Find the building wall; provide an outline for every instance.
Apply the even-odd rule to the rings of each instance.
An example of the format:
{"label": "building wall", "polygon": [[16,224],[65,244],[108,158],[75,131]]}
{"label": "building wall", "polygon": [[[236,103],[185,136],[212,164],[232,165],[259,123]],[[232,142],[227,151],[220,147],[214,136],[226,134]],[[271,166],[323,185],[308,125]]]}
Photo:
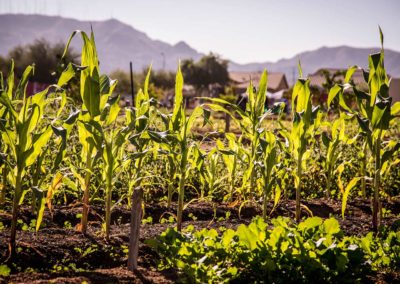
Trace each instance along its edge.
{"label": "building wall", "polygon": [[389,92],[390,95],[393,99],[392,103],[400,101],[400,78],[392,78],[391,83],[390,81]]}

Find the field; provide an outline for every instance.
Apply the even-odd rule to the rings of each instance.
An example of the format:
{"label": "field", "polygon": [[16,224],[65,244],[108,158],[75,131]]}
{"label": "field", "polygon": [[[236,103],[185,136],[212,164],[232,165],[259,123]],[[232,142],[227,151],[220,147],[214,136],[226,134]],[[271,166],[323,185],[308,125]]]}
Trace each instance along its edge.
{"label": "field", "polygon": [[[350,79],[358,67],[349,67],[343,84],[336,84],[329,92],[327,106],[339,105],[327,111],[313,105],[308,79],[303,78],[299,62],[299,78],[293,89],[290,114],[281,103],[265,109],[268,74],[265,70],[258,86],[248,87],[248,102],[245,110],[220,98],[201,98],[196,109],[186,110],[182,89],[185,82],[179,67],[176,75],[174,109],[162,109],[149,94],[150,72],[135,98],[135,107],[121,108],[118,95],[112,94],[117,82],[100,73],[94,35],[72,33],[72,37],[80,35],[83,41],[81,66],[67,64],[55,85],[30,97],[26,95],[26,85],[35,68],[29,65],[21,78],[14,78],[13,62],[7,75],[0,80],[0,260],[0,282],[108,283],[123,282],[147,283],[286,282],[367,282],[392,283],[400,281],[400,127],[399,122],[400,102],[393,102],[388,93],[390,81],[384,68],[383,34],[381,34],[382,51],[367,58],[370,67],[364,73],[368,90],[359,90]],[[131,217],[141,216],[138,268],[132,272],[127,269]],[[142,214],[131,216],[132,194],[143,191]],[[69,83],[78,78],[81,104],[71,101]],[[231,118],[231,131],[225,134],[225,114]],[[353,100],[345,100],[350,92]]]}

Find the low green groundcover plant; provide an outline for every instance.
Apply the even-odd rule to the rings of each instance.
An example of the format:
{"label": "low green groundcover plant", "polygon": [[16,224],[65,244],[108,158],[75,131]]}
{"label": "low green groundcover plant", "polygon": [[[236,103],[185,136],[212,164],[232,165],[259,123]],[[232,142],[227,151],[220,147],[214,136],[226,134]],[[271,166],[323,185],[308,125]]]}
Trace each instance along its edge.
{"label": "low green groundcover plant", "polygon": [[288,218],[280,217],[271,221],[273,226],[269,227],[261,218],[256,218],[248,226],[240,225],[236,230],[220,228],[220,233],[214,229],[204,229],[197,231],[190,225],[182,234],[171,228],[147,243],[160,254],[159,269],[175,268],[180,272],[181,282],[198,282],[202,283],[229,282],[247,283],[258,282],[271,283],[304,282],[318,282],[323,281],[344,283],[362,281],[368,275],[372,275],[379,270],[394,270],[400,266],[400,232],[383,230],[376,236],[370,233],[363,237],[345,236],[336,219],[332,218],[324,220],[318,217],[310,217],[297,225]]}

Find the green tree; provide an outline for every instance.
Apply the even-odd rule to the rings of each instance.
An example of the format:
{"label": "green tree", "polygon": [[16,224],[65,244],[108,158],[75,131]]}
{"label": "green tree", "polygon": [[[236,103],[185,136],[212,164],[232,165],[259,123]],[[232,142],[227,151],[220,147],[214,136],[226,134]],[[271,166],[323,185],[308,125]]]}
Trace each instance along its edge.
{"label": "green tree", "polygon": [[35,64],[35,71],[31,79],[33,81],[48,84],[52,84],[57,82],[57,79],[66,67],[69,62],[74,63],[75,58],[79,56],[70,49],[63,59],[62,56],[64,50],[65,44],[61,43],[57,43],[53,45],[44,39],[39,39],[31,44],[23,46],[17,46],[10,51],[6,60],[9,61],[13,59],[15,63],[15,69],[16,75],[20,78],[27,65]]}
{"label": "green tree", "polygon": [[191,59],[182,61],[182,72],[188,83],[194,86],[197,90],[201,90],[208,87],[213,84],[218,84],[223,85],[227,84],[229,80],[229,76],[227,68],[228,64],[228,61],[222,59],[218,56],[212,53],[202,57],[199,62],[195,62]]}

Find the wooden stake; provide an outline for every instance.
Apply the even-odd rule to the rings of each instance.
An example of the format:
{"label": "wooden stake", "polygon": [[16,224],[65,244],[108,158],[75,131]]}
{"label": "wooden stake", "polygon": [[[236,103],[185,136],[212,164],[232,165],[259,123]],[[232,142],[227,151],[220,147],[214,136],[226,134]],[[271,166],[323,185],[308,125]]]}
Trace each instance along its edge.
{"label": "wooden stake", "polygon": [[131,202],[132,206],[131,211],[130,235],[129,249],[128,264],[128,270],[132,271],[136,270],[138,265],[137,264],[139,244],[140,231],[140,227],[142,214],[142,206],[143,188],[136,188],[133,193],[131,198],[132,198]]}

